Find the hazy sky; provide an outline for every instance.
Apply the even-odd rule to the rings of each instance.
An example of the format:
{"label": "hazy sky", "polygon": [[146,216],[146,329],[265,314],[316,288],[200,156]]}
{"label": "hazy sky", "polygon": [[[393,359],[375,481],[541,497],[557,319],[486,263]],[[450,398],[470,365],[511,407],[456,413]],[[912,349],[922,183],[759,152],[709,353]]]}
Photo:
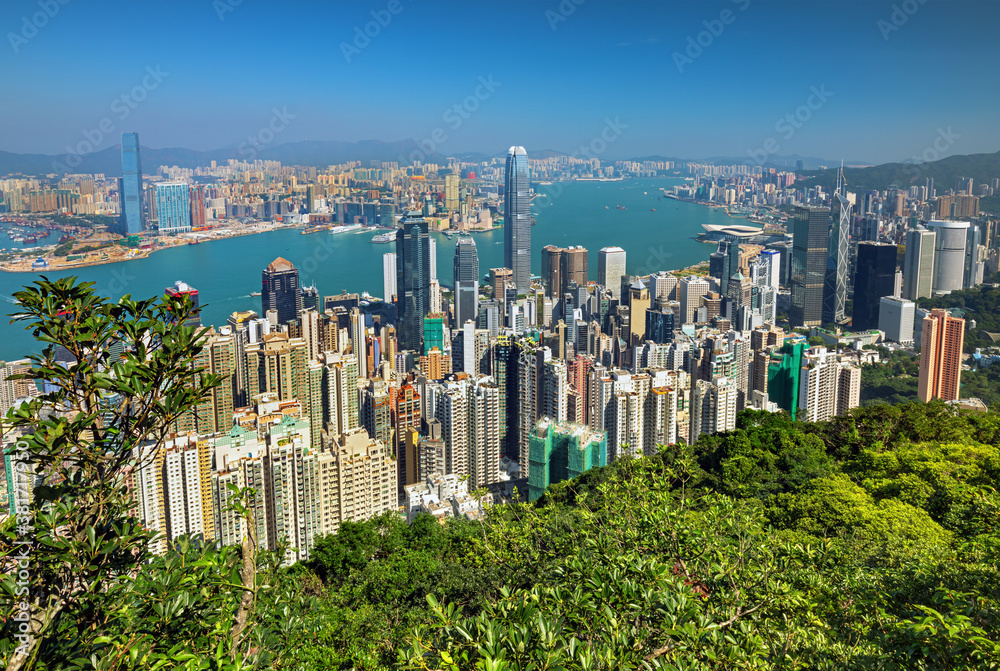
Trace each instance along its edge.
{"label": "hazy sky", "polygon": [[145,146],[208,149],[239,144],[269,125],[278,130],[272,141],[427,138],[443,155],[465,151],[501,152],[513,144],[571,152],[588,145],[603,149],[602,158],[613,159],[654,154],[684,157],[739,156],[762,152],[882,162],[919,156],[937,140],[950,154],[1000,151],[999,3],[938,0],[743,0],[709,1],[545,0],[455,3],[431,0],[268,2],[261,0],[173,0],[166,2],[67,0],[4,0],[0,5],[4,44],[0,46],[0,150],[62,154],[68,145],[91,139],[101,148],[117,144],[122,130],[138,130]]}

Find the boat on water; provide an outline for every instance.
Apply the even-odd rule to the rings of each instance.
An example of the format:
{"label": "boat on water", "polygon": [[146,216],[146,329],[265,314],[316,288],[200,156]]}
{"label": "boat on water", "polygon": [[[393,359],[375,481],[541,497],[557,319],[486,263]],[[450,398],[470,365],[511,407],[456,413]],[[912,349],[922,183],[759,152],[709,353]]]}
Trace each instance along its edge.
{"label": "boat on water", "polygon": [[383,233],[374,236],[371,240],[372,243],[382,244],[385,243],[390,243],[395,241],[396,237],[395,233]]}
{"label": "boat on water", "polygon": [[248,295],[251,297],[259,297],[262,295],[261,292],[252,292]]}
{"label": "boat on water", "polygon": [[333,226],[328,230],[332,234],[344,233],[352,231],[356,231],[363,228],[362,224],[347,224],[349,225],[337,226]]}
{"label": "boat on water", "polygon": [[650,211],[655,212],[656,212],[656,209],[654,208],[650,208]]}

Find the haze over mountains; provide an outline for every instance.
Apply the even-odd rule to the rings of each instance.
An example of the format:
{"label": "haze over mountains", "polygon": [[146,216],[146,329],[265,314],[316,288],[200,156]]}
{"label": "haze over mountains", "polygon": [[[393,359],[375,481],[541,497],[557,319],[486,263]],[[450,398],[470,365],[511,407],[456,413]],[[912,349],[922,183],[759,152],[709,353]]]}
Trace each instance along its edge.
{"label": "haze over mountains", "polygon": [[[395,141],[366,140],[354,142],[334,141],[305,141],[268,145],[244,144],[205,151],[182,148],[160,148],[142,147],[142,161],[147,175],[162,165],[190,168],[209,165],[212,160],[223,163],[231,159],[250,161],[257,159],[276,160],[287,165],[325,166],[353,161],[395,161],[409,166],[414,160],[441,164],[446,162],[446,156],[412,139]],[[937,161],[919,164],[908,162],[873,165],[863,160],[844,160],[845,165],[866,166],[845,168],[845,175],[852,188],[883,189],[892,186],[908,186],[932,178],[943,188],[950,188],[957,177],[971,177],[978,183],[1000,177],[1000,152],[951,156]],[[103,173],[108,176],[121,175],[121,157],[120,144],[85,154],[26,154],[0,151],[0,174],[18,174],[42,176],[54,173]],[[791,154],[770,156],[762,167],[791,170],[802,160],[806,176],[827,187],[835,183],[841,160]],[[700,161],[719,164],[753,163],[751,159],[737,156],[718,156],[701,158],[649,155],[630,158],[635,161]],[[495,153],[469,152],[449,154],[462,161],[477,162],[505,156],[506,148]],[[529,150],[529,157],[536,160],[567,154],[549,149]],[[821,166],[828,166],[827,170],[817,170]]]}

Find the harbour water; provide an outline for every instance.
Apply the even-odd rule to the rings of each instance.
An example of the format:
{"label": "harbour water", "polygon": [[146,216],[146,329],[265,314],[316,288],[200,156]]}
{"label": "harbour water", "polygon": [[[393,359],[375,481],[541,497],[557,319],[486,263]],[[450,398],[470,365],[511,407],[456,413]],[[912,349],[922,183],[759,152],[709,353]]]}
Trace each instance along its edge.
{"label": "harbour water", "polygon": [[[51,273],[51,279],[72,274],[94,283],[98,293],[116,298],[128,292],[138,299],[158,295],[181,279],[199,290],[204,325],[222,325],[234,310],[261,310],[261,299],[249,294],[261,290],[261,270],[278,255],[290,260],[300,271],[301,285],[316,285],[320,295],[366,291],[376,296],[382,296],[382,254],[394,251],[394,244],[371,244],[372,232],[301,235],[299,230],[283,230],[161,250],[144,259],[79,269],[72,273]],[[590,279],[596,279],[598,249],[618,245],[627,251],[627,272],[637,275],[682,268],[707,259],[712,248],[693,239],[703,230],[701,224],[732,222],[722,210],[661,198],[661,187],[677,184],[680,180],[660,178],[610,182],[590,181],[560,183],[538,187],[543,195],[534,200],[531,208],[538,224],[532,228],[532,265],[534,273],[539,273],[541,248],[549,243],[560,246],[580,245],[588,249]],[[11,360],[41,349],[28,332],[2,318],[0,322],[0,359]],[[481,275],[503,264],[503,229],[472,234],[477,246]],[[0,273],[0,313],[7,315],[16,308],[12,294],[38,278],[31,273]],[[438,278],[445,287],[451,284],[454,247],[459,238],[436,233]]]}

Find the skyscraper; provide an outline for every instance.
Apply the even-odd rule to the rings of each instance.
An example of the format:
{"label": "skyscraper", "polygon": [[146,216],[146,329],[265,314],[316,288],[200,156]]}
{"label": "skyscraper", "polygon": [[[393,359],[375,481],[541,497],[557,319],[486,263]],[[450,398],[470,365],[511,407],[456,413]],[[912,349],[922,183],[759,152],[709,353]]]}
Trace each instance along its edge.
{"label": "skyscraper", "polygon": [[858,259],[854,295],[852,323],[855,330],[865,330],[878,328],[880,304],[883,296],[893,296],[896,266],[897,252],[896,245],[888,243],[863,242],[858,245]]}
{"label": "skyscraper", "polygon": [[519,293],[526,294],[530,288],[531,240],[531,226],[529,204],[530,175],[525,147],[514,146],[509,149],[506,164],[504,202],[504,251],[505,266],[513,270],[513,279]]}
{"label": "skyscraper", "polygon": [[417,213],[408,213],[401,221],[396,236],[397,302],[398,339],[401,349],[423,352],[423,319],[430,311],[431,295],[431,265],[429,232],[426,220]]}
{"label": "skyscraper", "polygon": [[119,195],[121,211],[119,227],[120,232],[124,235],[141,234],[146,228],[146,220],[143,205],[143,177],[141,165],[140,149],[138,133],[134,132],[124,132],[121,140],[122,154],[122,177],[119,181]]}
{"label": "skyscraper", "polygon": [[587,287],[588,279],[588,254],[587,249],[581,246],[570,246],[562,251],[560,279],[562,284],[560,290],[562,294],[566,293],[571,285],[575,283],[577,287]]}
{"label": "skyscraper", "polygon": [[156,185],[156,198],[159,234],[172,234],[191,231],[191,211],[189,189],[188,184],[181,182],[161,182]]}
{"label": "skyscraper", "polygon": [[789,318],[791,326],[821,326],[823,314],[823,296],[828,243],[829,219],[830,215],[827,209],[819,207],[796,207],[793,234],[793,250],[790,282],[791,286],[791,306]]}
{"label": "skyscraper", "polygon": [[205,214],[204,187],[201,185],[197,185],[190,188],[190,208],[191,212],[190,217],[191,225],[193,229],[205,226]]}
{"label": "skyscraper", "polygon": [[397,293],[397,280],[396,253],[383,253],[383,279],[384,299],[386,303],[392,303]]}
{"label": "skyscraper", "polygon": [[902,296],[909,300],[914,301],[922,297],[930,297],[933,289],[935,245],[936,233],[922,226],[918,226],[906,233],[906,249],[904,261]]}
{"label": "skyscraper", "polygon": [[189,298],[192,302],[194,310],[185,322],[186,326],[198,327],[201,323],[200,316],[198,290],[194,288],[182,281],[177,281],[173,287],[166,287],[165,293],[176,298],[185,297]]}
{"label": "skyscraper", "polygon": [[620,247],[606,247],[599,250],[598,255],[598,284],[603,286],[617,299],[621,299],[621,278],[626,272],[626,251]]}
{"label": "skyscraper", "polygon": [[959,395],[962,353],[964,342],[965,320],[951,316],[944,309],[934,309],[923,320],[921,350],[919,366],[918,397],[926,403],[935,397],[945,400],[957,400]]}
{"label": "skyscraper", "polygon": [[279,323],[284,324],[297,318],[302,309],[302,299],[300,291],[298,270],[288,261],[282,257],[278,257],[262,271],[262,314],[266,315],[269,310],[276,310]]}
{"label": "skyscraper", "polygon": [[935,244],[933,290],[934,295],[944,295],[956,290],[963,289],[966,263],[968,230],[971,225],[966,221],[944,221],[934,220],[929,223],[929,228],[936,233]]}
{"label": "skyscraper", "polygon": [[843,193],[843,187],[838,183],[838,189],[834,194],[828,243],[826,271],[823,302],[823,323],[838,323],[844,319],[848,279],[849,235],[851,223],[851,204]]}
{"label": "skyscraper", "polygon": [[546,245],[541,251],[541,279],[545,289],[545,295],[551,298],[560,298],[562,295],[562,255],[565,250],[555,245]]}
{"label": "skyscraper", "polygon": [[454,297],[455,303],[454,307],[456,326],[460,327],[468,320],[477,320],[478,314],[479,264],[476,244],[471,237],[461,237],[456,245],[453,265]]}

